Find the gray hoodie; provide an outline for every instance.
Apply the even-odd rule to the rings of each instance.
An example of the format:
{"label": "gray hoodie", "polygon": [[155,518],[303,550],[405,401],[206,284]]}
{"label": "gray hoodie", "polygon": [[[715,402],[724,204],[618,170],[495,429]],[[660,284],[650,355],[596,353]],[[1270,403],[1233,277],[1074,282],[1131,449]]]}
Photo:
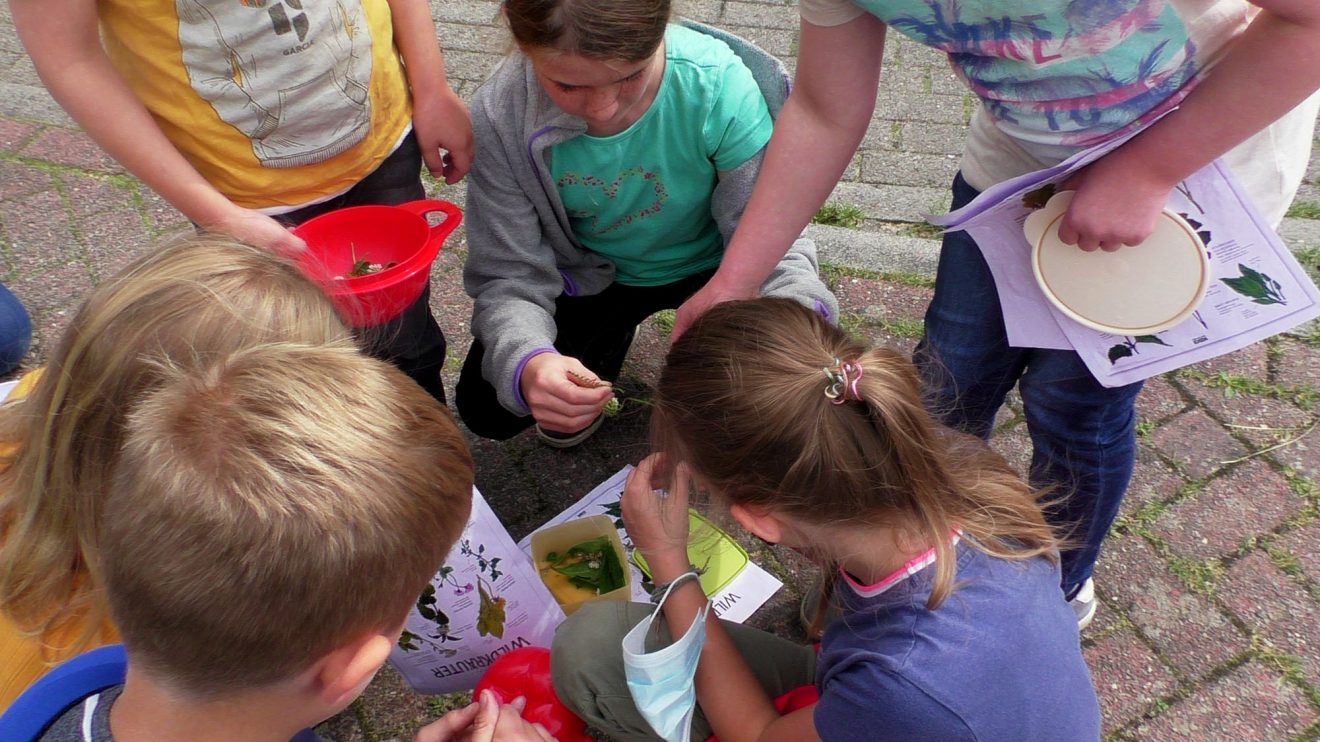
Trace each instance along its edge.
{"label": "gray hoodie", "polygon": [[[468,254],[464,271],[465,290],[475,301],[471,331],[484,345],[483,377],[494,386],[502,406],[518,414],[529,414],[517,386],[522,366],[534,352],[553,347],[555,299],[562,293],[571,296],[598,294],[615,280],[614,266],[608,259],[585,248],[575,238],[545,158],[547,148],[587,132],[586,122],[557,108],[541,87],[527,58],[517,51],[505,60],[477,93],[471,110],[478,155],[468,176],[467,211]],[[818,276],[814,243],[804,238],[797,240],[763,285],[762,294],[793,298],[835,320],[838,303]],[[752,72],[774,117],[788,94],[788,76],[778,60],[741,38],[695,23],[683,24],[726,42]],[[727,244],[749,199],[765,150],[721,177],[712,195],[711,213]]]}

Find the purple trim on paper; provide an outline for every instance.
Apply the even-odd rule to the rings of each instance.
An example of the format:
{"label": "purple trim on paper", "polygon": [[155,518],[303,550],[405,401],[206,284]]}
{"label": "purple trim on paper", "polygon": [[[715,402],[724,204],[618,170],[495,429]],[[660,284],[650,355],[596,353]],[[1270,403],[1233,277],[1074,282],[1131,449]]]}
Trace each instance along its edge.
{"label": "purple trim on paper", "polygon": [[528,353],[520,360],[515,369],[512,382],[513,390],[513,394],[516,401],[522,408],[530,410],[521,392],[520,383],[521,375],[527,363],[535,356],[546,353],[557,353],[556,349],[552,347],[542,347],[534,349]]}

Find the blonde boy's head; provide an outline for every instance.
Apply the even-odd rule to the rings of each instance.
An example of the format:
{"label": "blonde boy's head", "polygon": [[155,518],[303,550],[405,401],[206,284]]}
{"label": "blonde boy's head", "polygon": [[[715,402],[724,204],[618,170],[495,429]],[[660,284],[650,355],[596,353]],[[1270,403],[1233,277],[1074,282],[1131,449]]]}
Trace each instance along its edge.
{"label": "blonde boy's head", "polygon": [[219,360],[161,363],[164,383],[137,403],[126,424],[126,440],[104,508],[102,560],[111,613],[123,636],[133,667],[158,685],[197,701],[269,686],[293,678],[323,656],[363,635],[397,632],[409,607],[457,538],[469,515],[473,469],[467,446],[447,410],[400,372],[341,343],[260,345]]}

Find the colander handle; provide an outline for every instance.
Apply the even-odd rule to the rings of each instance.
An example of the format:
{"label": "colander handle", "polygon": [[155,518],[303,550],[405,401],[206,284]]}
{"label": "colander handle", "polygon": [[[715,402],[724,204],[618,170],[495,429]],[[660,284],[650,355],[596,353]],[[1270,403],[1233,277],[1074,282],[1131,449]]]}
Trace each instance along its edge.
{"label": "colander handle", "polygon": [[450,202],[436,199],[420,199],[395,206],[423,218],[434,212],[441,212],[445,213],[445,219],[438,224],[430,227],[428,245],[437,245],[441,243],[458,227],[462,220],[462,211],[458,206]]}

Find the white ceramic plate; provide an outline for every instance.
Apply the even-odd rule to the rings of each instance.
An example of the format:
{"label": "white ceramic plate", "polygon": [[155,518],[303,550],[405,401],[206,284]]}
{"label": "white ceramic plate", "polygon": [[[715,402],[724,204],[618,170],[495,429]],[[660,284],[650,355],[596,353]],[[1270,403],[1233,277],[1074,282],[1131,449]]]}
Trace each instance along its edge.
{"label": "white ceramic plate", "polygon": [[1047,205],[1028,216],[1023,230],[1032,248],[1032,263],[1037,281],[1048,299],[1064,314],[1090,328],[1117,335],[1150,335],[1176,326],[1196,310],[1204,296],[1210,280],[1210,268],[1207,253],[1195,230],[1182,217],[1165,209],[1150,237],[1138,246],[1125,246],[1114,252],[1099,250],[1087,252],[1059,240],[1058,229],[1074,192],[1064,190],[1051,198]]}

